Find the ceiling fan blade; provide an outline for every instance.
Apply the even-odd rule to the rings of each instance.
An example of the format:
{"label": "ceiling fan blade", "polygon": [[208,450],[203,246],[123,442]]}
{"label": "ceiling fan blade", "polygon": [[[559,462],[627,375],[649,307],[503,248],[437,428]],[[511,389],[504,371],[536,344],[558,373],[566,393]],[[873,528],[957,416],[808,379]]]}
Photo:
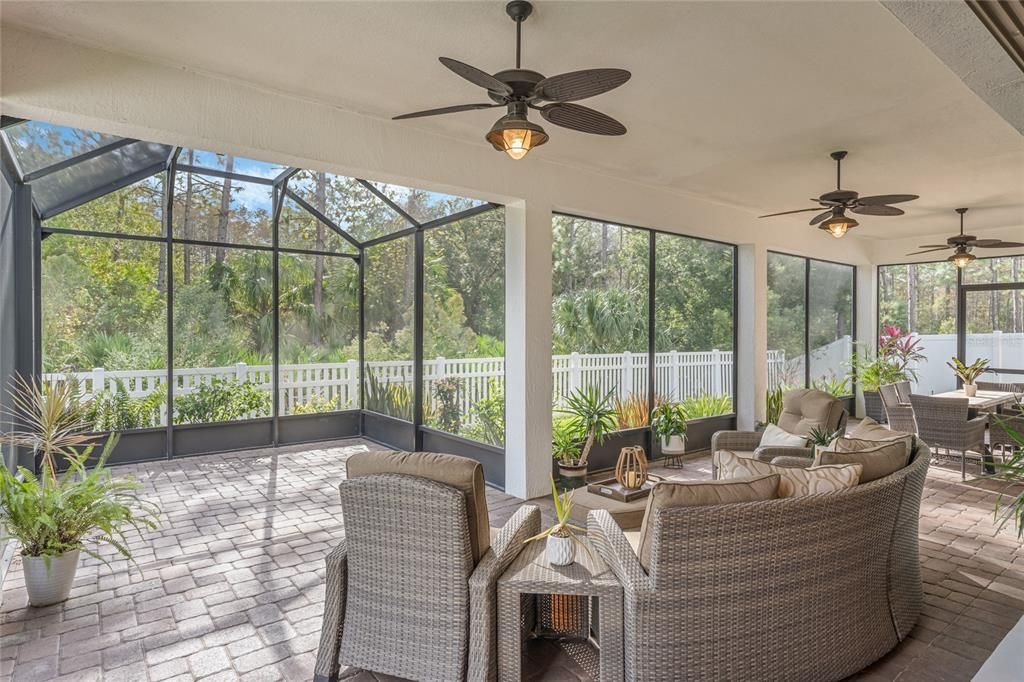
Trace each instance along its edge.
{"label": "ceiling fan blade", "polygon": [[905,202],[918,199],[919,195],[904,194],[902,195],[879,195],[863,197],[859,198],[859,204],[863,206],[866,205],[885,205]]}
{"label": "ceiling fan blade", "polygon": [[929,249],[950,248],[954,247],[948,244],[940,245],[932,244],[934,245],[919,245],[919,249]]}
{"label": "ceiling fan blade", "polygon": [[458,75],[474,84],[489,90],[505,95],[511,95],[513,91],[511,87],[483,71],[467,64],[447,57],[440,57],[439,61],[448,68]]}
{"label": "ceiling fan blade", "polygon": [[1024,247],[1024,243],[1018,242],[1008,242],[995,239],[985,239],[983,240],[975,240],[969,243],[968,246],[984,248],[1015,248]]}
{"label": "ceiling fan blade", "polygon": [[763,218],[770,217],[793,214],[797,213],[815,211],[821,211],[821,206],[817,207],[787,211],[769,214],[758,216],[758,218]]}
{"label": "ceiling fan blade", "polygon": [[917,255],[934,252],[944,250],[952,247],[946,246],[941,247],[933,248],[911,253],[905,254],[908,256]]}
{"label": "ceiling fan blade", "polygon": [[811,225],[815,225],[821,222],[833,214],[832,210],[827,210],[812,218],[809,224]]}
{"label": "ceiling fan blade", "polygon": [[625,134],[627,131],[624,125],[607,115],[592,109],[580,105],[565,103],[556,103],[537,108],[544,119],[556,125],[586,133],[612,136]]}
{"label": "ceiling fan blade", "polygon": [[538,99],[553,102],[568,102],[592,97],[619,87],[630,79],[631,73],[627,70],[611,68],[595,68],[565,73],[543,79],[534,87],[533,96]]}
{"label": "ceiling fan blade", "polygon": [[481,103],[477,104],[468,104],[445,107],[409,113],[396,116],[391,120],[401,120],[422,117],[476,110],[505,106],[504,104],[494,103]]}
{"label": "ceiling fan blade", "polygon": [[894,216],[903,215],[904,211],[898,208],[886,205],[858,205],[851,209],[852,212],[857,214],[879,216]]}

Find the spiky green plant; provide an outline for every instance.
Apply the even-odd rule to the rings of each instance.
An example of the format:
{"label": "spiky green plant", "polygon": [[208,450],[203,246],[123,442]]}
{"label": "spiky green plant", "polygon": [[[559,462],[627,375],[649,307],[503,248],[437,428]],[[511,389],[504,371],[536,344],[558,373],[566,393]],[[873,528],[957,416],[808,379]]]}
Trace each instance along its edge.
{"label": "spiky green plant", "polygon": [[587,462],[591,449],[595,443],[602,443],[608,434],[616,429],[615,412],[612,402],[613,391],[610,391],[602,397],[596,388],[591,387],[584,389],[579,389],[572,393],[566,400],[566,408],[558,411],[571,416],[575,421],[578,427],[585,437],[584,444],[579,459],[579,465],[583,465]]}
{"label": "spiky green plant", "polygon": [[956,376],[966,385],[972,385],[980,375],[988,370],[989,360],[978,358],[969,365],[965,364],[958,357],[953,357],[950,362],[946,363],[953,371]]}
{"label": "spiky green plant", "polygon": [[553,475],[551,477],[551,488],[557,523],[545,530],[525,540],[524,544],[553,535],[560,537],[570,537],[579,540],[575,533],[586,533],[585,529],[570,522],[571,512],[573,505],[573,490],[566,490],[559,494]]}
{"label": "spiky green plant", "polygon": [[87,430],[86,421],[88,405],[82,402],[77,381],[56,381],[42,382],[16,375],[11,382],[12,408],[4,415],[11,418],[18,429],[2,434],[3,440],[13,447],[20,447],[29,450],[42,461],[41,471],[52,478],[57,469],[57,460],[76,456],[80,448],[88,444],[92,439],[83,432]]}
{"label": "spiky green plant", "polygon": [[830,431],[821,427],[815,426],[807,435],[808,439],[813,445],[826,447],[842,434],[842,431]]}
{"label": "spiky green plant", "polygon": [[691,419],[695,419],[729,414],[732,410],[732,400],[730,395],[714,395],[703,393],[685,399],[682,404],[686,414]]}
{"label": "spiky green plant", "polygon": [[787,388],[785,385],[780,385],[775,388],[766,391],[766,423],[777,425],[783,409],[783,397],[784,393]]}
{"label": "spiky green plant", "polygon": [[[1024,434],[1014,428],[1008,419],[998,416],[992,416],[1016,444],[1010,459],[996,464],[997,470],[993,477],[1018,485],[1024,485]],[[998,529],[1002,529],[1008,523],[1012,522],[1017,532],[1018,540],[1024,539],[1024,491],[1019,491],[1008,503],[1004,503],[1005,496],[1001,493],[996,501],[994,514]],[[1018,407],[1020,414],[1024,416],[1024,403],[1020,403]]]}
{"label": "spiky green plant", "polygon": [[554,459],[563,464],[574,464],[578,459],[582,434],[575,420],[569,416],[554,419],[552,427],[552,452]]}

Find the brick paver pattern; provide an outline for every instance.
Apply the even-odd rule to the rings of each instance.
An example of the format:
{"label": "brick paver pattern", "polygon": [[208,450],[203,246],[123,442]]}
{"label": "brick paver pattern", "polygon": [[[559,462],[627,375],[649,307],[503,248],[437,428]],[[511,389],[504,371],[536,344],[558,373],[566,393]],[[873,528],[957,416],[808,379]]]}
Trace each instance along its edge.
{"label": "brick paver pattern", "polygon": [[[61,606],[28,608],[19,559],[15,558],[4,584],[0,620],[0,681],[98,680],[128,682],[254,680],[311,680],[322,615],[324,558],[343,533],[337,490],[349,455],[377,447],[358,439],[328,444],[223,454],[119,467],[117,473],[134,475],[164,511],[160,528],[132,541],[137,567],[111,557],[110,567],[84,557],[70,599]],[[921,557],[927,602],[917,627],[902,645],[857,677],[866,680],[967,680],[1024,612],[1024,551],[1011,528],[995,534],[993,527],[994,492],[976,484],[961,484],[957,467],[931,468],[921,510]],[[531,656],[529,679],[572,680],[587,677],[563,655]],[[521,502],[498,491],[488,491],[492,526],[502,524]],[[678,477],[709,477],[708,458],[689,461]],[[374,680],[377,676],[350,671],[351,679]],[[827,633],[823,633],[822,655],[828,655]]]}

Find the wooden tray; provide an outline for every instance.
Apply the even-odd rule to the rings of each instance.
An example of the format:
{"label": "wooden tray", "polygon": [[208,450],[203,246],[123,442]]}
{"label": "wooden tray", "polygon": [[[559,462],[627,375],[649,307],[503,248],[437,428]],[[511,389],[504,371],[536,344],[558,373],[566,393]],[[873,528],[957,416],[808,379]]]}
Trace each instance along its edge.
{"label": "wooden tray", "polygon": [[587,487],[588,492],[611,499],[622,502],[632,502],[649,496],[651,490],[657,481],[649,478],[640,489],[634,490],[630,490],[626,488],[613,478],[610,478],[589,484]]}

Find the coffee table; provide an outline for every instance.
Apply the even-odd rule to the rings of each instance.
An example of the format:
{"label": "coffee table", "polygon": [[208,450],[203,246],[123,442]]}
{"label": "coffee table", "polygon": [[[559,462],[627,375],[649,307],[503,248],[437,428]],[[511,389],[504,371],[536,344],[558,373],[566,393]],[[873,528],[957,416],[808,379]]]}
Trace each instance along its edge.
{"label": "coffee table", "polygon": [[[498,610],[498,655],[499,681],[520,682],[522,672],[522,650],[524,639],[533,633],[537,621],[551,622],[550,614],[540,613],[535,620],[528,615],[549,607],[556,600],[542,598],[551,595],[577,595],[580,599],[578,607],[585,614],[590,613],[587,604],[590,597],[597,597],[600,661],[600,680],[622,682],[624,674],[624,660],[622,640],[623,614],[623,590],[618,580],[602,560],[589,541],[583,538],[587,551],[578,546],[576,561],[568,566],[552,566],[546,561],[544,541],[530,542],[497,581]],[[586,630],[592,630],[589,623]]]}

